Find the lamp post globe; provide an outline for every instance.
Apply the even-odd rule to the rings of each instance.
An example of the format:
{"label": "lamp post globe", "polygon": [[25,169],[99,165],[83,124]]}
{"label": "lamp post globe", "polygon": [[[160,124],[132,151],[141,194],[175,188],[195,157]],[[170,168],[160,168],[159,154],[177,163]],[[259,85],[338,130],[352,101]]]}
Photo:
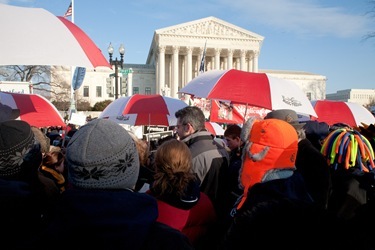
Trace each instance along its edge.
{"label": "lamp post globe", "polygon": [[123,44],[121,44],[119,48],[120,60],[117,59],[117,56],[114,61],[112,58],[114,50],[114,49],[111,43],[110,43],[108,48],[109,60],[110,64],[113,66],[115,66],[115,99],[118,99],[119,94],[118,77],[118,66],[122,67],[121,68],[122,70],[124,60],[125,48]]}

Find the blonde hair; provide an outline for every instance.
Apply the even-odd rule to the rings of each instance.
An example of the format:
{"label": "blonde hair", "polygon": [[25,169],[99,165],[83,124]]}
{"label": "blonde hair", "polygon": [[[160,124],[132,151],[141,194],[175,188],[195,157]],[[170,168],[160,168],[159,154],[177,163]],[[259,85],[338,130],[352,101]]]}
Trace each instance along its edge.
{"label": "blonde hair", "polygon": [[160,195],[169,194],[175,194],[180,197],[183,196],[186,189],[190,181],[196,178],[191,168],[192,166],[192,158],[190,150],[185,143],[175,139],[170,140],[166,141],[159,146],[156,152],[155,161],[155,171],[154,180],[152,188]]}

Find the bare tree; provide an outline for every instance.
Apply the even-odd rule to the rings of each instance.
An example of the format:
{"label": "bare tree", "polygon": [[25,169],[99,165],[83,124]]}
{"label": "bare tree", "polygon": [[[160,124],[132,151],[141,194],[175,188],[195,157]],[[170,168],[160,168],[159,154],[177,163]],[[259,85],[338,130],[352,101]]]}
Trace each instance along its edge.
{"label": "bare tree", "polygon": [[8,66],[2,66],[0,69],[0,75],[3,80],[10,81],[22,81],[27,82],[36,81],[42,83],[47,83],[48,81],[48,77],[50,70],[48,66],[36,66],[14,65],[10,65]]}
{"label": "bare tree", "polygon": [[[369,16],[375,20],[375,0],[369,0],[369,5],[371,5],[370,10],[365,13],[365,14]],[[375,31],[370,31],[372,32],[368,32],[365,36],[364,34],[363,40],[367,40],[373,38],[375,38]]]}
{"label": "bare tree", "polygon": [[375,107],[375,98],[371,98],[367,104],[366,105],[362,105],[369,110],[369,111],[373,113],[372,109],[373,111]]}
{"label": "bare tree", "polygon": [[52,101],[56,101],[63,102],[70,100],[70,84],[67,82],[65,77],[58,72],[67,71],[64,67],[49,66],[27,65],[10,65],[0,67],[0,79],[8,81],[14,81],[33,82],[33,87],[34,93],[37,93],[43,96]]}

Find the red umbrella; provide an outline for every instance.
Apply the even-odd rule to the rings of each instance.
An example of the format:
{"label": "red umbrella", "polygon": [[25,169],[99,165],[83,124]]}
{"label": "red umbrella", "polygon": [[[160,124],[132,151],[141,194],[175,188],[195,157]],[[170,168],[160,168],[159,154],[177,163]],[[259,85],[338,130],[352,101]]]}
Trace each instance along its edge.
{"label": "red umbrella", "polygon": [[26,121],[28,123],[32,126],[41,127],[56,126],[60,126],[65,127],[66,125],[61,115],[54,105],[48,100],[42,96],[35,94],[27,94],[4,92],[0,92],[0,101],[3,105],[7,105],[13,109],[19,109],[19,116],[17,119]]}
{"label": "red umbrella", "polygon": [[337,123],[344,123],[352,127],[361,126],[363,123],[368,125],[375,124],[375,118],[373,114],[363,106],[359,104],[355,103],[341,101],[325,100],[316,100],[311,102],[315,110],[318,115],[318,118],[312,118],[312,120],[317,120],[320,122],[325,122],[330,125]]}
{"label": "red umbrella", "polygon": [[99,66],[111,67],[99,48],[95,44],[85,32],[72,22],[63,17],[58,17],[44,9],[40,8],[29,8],[0,4],[0,23],[9,25],[2,25],[1,35],[0,58],[0,65],[48,65],[77,66],[89,68],[95,68]]}
{"label": "red umbrella", "polygon": [[191,95],[194,97],[219,100],[235,103],[245,104],[249,106],[255,106],[271,110],[280,109],[291,109],[300,114],[305,114],[317,117],[316,113],[305,93],[294,82],[279,78],[273,77],[265,73],[259,73],[249,72],[233,69],[227,70],[211,70],[199,75],[191,81],[178,92]]}
{"label": "red umbrella", "polygon": [[122,97],[117,99],[107,106],[99,116],[99,118],[110,119],[122,124],[137,125],[157,125],[172,126],[177,124],[177,120],[175,117],[175,112],[184,107],[188,106],[184,101],[174,98],[163,96],[158,94],[154,95],[147,95],[135,94],[129,97]]}
{"label": "red umbrella", "polygon": [[219,136],[224,135],[224,131],[225,131],[222,126],[215,122],[205,122],[205,128],[212,134],[216,136]]}

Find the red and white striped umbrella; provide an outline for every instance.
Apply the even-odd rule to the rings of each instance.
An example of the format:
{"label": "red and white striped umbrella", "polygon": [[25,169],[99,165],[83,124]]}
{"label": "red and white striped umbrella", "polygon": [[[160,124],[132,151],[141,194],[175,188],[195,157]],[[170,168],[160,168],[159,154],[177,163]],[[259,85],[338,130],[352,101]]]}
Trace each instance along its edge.
{"label": "red and white striped umbrella", "polygon": [[306,95],[296,83],[283,79],[274,77],[264,73],[259,73],[249,72],[233,69],[227,70],[211,70],[203,73],[196,77],[184,86],[179,92],[180,93],[192,95],[193,97],[224,101],[233,103],[244,104],[248,106],[254,106],[270,110],[283,109],[291,109],[295,111],[299,114],[304,114],[317,117],[315,110]]}
{"label": "red and white striped umbrella", "polygon": [[65,127],[66,125],[61,115],[54,105],[48,100],[42,96],[35,94],[9,93],[11,92],[0,92],[0,103],[8,106],[13,109],[19,109],[19,117],[16,119],[25,121],[32,126],[40,127],[59,126]]}
{"label": "red and white striped umbrella", "polygon": [[175,118],[175,112],[178,110],[188,106],[184,101],[175,98],[163,96],[158,94],[152,95],[147,95],[135,94],[129,97],[122,97],[117,99],[108,105],[99,116],[98,118],[106,119],[110,119],[118,123],[136,126],[140,125],[173,126],[177,124],[177,118]]}
{"label": "red and white striped umbrella", "polygon": [[352,127],[362,126],[362,123],[369,125],[371,124],[375,124],[375,118],[373,114],[367,109],[363,106],[359,104],[350,102],[339,101],[327,100],[316,100],[311,102],[315,110],[318,115],[318,118],[311,118],[311,120],[317,120],[320,122],[325,122],[329,125],[332,125],[336,123],[344,123]]}
{"label": "red and white striped umbrella", "polygon": [[46,65],[75,66],[84,67],[93,69],[99,66],[111,67],[99,48],[95,44],[86,33],[73,23],[64,17],[59,17],[42,8],[29,8],[0,4],[0,23],[3,24],[1,30],[0,65]]}
{"label": "red and white striped umbrella", "polygon": [[225,131],[222,126],[215,122],[205,122],[205,128],[211,133],[216,136],[220,136],[224,135],[224,131]]}

